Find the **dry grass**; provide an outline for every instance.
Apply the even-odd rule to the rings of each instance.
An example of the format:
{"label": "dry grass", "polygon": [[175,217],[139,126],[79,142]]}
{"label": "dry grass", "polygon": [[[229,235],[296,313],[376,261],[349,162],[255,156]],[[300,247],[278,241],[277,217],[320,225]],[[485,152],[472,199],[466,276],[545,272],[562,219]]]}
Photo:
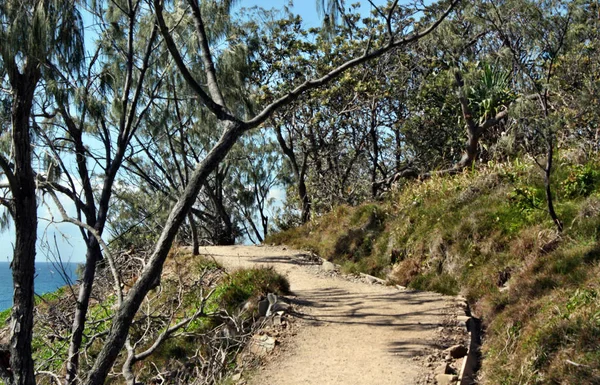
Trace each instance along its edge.
{"label": "dry grass", "polygon": [[553,175],[556,210],[565,224],[565,231],[559,236],[545,210],[545,198],[540,170],[530,161],[517,160],[504,164],[492,164],[451,177],[434,177],[424,182],[409,183],[401,190],[390,193],[384,202],[366,204],[356,207],[340,207],[306,226],[275,235],[268,242],[283,243],[311,249],[327,259],[344,262],[350,271],[375,272],[393,283],[446,293],[462,292],[470,302],[474,313],[482,318],[487,330],[483,368],[484,384],[600,384],[600,288],[600,178],[597,159],[586,158],[586,164],[575,164],[571,158],[561,158]]}

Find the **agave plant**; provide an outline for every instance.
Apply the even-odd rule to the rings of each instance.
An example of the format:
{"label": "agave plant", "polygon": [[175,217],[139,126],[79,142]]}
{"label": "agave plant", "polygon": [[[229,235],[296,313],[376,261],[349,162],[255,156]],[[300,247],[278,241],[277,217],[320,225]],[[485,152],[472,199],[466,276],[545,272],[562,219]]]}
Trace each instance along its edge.
{"label": "agave plant", "polygon": [[494,116],[502,109],[507,107],[516,97],[510,88],[510,73],[497,68],[493,68],[488,64],[484,64],[480,72],[480,75],[469,89],[468,97],[471,109],[478,118],[480,124],[486,120]]}

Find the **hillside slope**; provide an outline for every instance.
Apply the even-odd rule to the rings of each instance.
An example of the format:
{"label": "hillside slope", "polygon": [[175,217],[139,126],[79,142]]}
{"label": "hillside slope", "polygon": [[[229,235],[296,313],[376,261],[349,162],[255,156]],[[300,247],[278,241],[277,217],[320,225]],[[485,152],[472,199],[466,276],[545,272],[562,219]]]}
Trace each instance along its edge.
{"label": "hillside slope", "polygon": [[434,177],[423,182],[413,181],[397,187],[382,200],[353,207],[341,206],[303,226],[271,236],[266,242],[288,244],[313,251],[323,257],[341,264],[347,272],[365,272],[385,278],[392,283],[449,294],[463,293],[471,305],[474,315],[482,318],[486,331],[481,377],[484,384],[600,384],[600,178],[598,159],[564,151],[552,177],[556,209],[565,229],[559,234],[547,213],[541,171],[531,159],[488,165],[453,176]]}

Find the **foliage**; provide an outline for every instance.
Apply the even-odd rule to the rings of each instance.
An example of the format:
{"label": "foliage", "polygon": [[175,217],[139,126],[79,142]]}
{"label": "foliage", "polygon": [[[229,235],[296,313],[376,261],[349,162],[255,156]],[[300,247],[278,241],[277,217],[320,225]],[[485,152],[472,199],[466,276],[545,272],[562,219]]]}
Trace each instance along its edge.
{"label": "foliage", "polygon": [[286,278],[277,273],[271,268],[253,268],[251,269],[243,269],[232,272],[216,290],[215,297],[221,307],[227,310],[231,313],[238,311],[245,302],[251,299],[256,300],[261,296],[265,296],[269,293],[281,295],[290,294],[289,283]]}
{"label": "foliage", "polygon": [[588,164],[584,165],[578,164],[572,167],[568,176],[565,180],[560,183],[566,196],[572,198],[578,196],[588,196],[595,190],[600,179],[600,174],[595,164]]}
{"label": "foliage", "polygon": [[493,67],[486,63],[479,69],[480,74],[469,88],[468,97],[472,110],[481,124],[490,118],[494,117],[500,110],[505,109],[515,100],[515,96],[510,84],[510,73],[501,71],[503,70]]}

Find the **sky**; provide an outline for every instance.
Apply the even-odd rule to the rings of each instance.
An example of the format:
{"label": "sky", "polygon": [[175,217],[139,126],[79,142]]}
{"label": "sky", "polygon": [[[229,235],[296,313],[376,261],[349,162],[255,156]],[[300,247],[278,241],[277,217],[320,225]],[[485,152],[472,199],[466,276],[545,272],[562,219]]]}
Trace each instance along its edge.
{"label": "sky", "polygon": [[[54,261],[59,254],[63,262],[85,262],[85,245],[82,239],[79,228],[69,223],[60,223],[61,216],[53,202],[49,198],[41,201],[38,208],[39,221],[38,230],[38,244],[36,261]],[[290,8],[292,12],[300,15],[306,27],[315,27],[320,26],[323,18],[318,15],[316,0],[297,0]],[[0,261],[11,261],[14,245],[14,227],[11,223],[9,228],[0,233]],[[246,7],[259,6],[267,9],[276,8],[282,8],[289,5],[289,0],[246,0],[239,2],[239,7]],[[63,199],[63,204],[70,215],[75,215],[75,209],[73,203],[67,199]],[[371,8],[366,0],[362,0],[361,12],[365,14],[369,13]],[[284,196],[283,190],[273,191],[272,195],[280,199]],[[86,40],[86,45],[93,39],[88,36]],[[375,4],[381,4],[386,1],[376,0]]]}

